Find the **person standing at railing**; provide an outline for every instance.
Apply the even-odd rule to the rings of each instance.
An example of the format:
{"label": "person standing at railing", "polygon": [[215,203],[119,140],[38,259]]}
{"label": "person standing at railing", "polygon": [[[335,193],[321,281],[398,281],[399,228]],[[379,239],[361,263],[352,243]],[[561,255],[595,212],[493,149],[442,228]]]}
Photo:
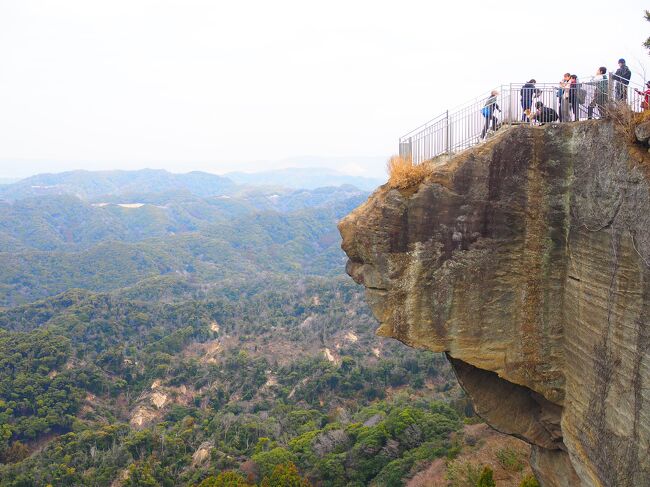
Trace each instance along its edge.
{"label": "person standing at railing", "polygon": [[533,98],[536,94],[537,90],[535,86],[536,80],[532,78],[530,81],[524,84],[520,91],[521,98],[522,116],[521,120],[525,122],[529,121],[528,115],[531,111]]}
{"label": "person standing at railing", "polygon": [[558,89],[559,105],[560,111],[559,118],[560,122],[566,122],[570,121],[570,104],[569,100],[571,80],[571,73],[565,73],[561,82],[560,83],[560,88]]}
{"label": "person standing at railing", "polygon": [[485,125],[482,132],[481,137],[483,140],[486,137],[491,123],[493,132],[497,130],[497,119],[494,115],[494,111],[497,110],[501,112],[500,108],[497,102],[498,91],[493,90],[490,97],[486,101],[481,111],[482,114],[485,118]]}
{"label": "person standing at railing", "polygon": [[579,86],[577,75],[573,74],[570,76],[569,97],[569,104],[573,113],[573,117],[574,121],[578,121],[580,117],[579,110],[580,105],[585,103],[586,91]]}
{"label": "person standing at railing", "polygon": [[650,81],[649,81],[647,82],[646,83],[646,88],[643,92],[635,88],[635,92],[644,97],[643,101],[641,103],[641,108],[645,111],[650,109]]}
{"label": "person standing at railing", "polygon": [[606,67],[599,67],[593,82],[594,90],[593,98],[592,99],[588,106],[588,119],[592,119],[594,114],[594,109],[598,109],[599,118],[603,118],[604,114],[605,106],[608,100],[608,90],[607,71]]}
{"label": "person standing at railing", "polygon": [[626,64],[625,59],[622,58],[618,60],[619,67],[612,78],[616,81],[616,100],[623,101],[627,100],[627,90],[630,80],[632,74],[630,70]]}

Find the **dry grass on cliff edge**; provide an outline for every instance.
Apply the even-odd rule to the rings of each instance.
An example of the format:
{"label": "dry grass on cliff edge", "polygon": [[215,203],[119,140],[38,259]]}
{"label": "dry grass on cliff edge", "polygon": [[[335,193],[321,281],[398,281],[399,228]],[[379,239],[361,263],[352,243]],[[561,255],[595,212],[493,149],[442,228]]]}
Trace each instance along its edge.
{"label": "dry grass on cliff edge", "polygon": [[387,164],[389,176],[388,183],[390,187],[400,189],[405,189],[421,183],[430,172],[425,164],[414,164],[412,159],[399,156],[392,156]]}
{"label": "dry grass on cliff edge", "polygon": [[637,116],[643,114],[636,114],[629,108],[625,102],[611,102],[608,106],[607,115],[614,121],[615,125],[622,133],[628,142],[635,142],[635,126],[643,120]]}
{"label": "dry grass on cliff edge", "polygon": [[628,148],[634,162],[644,173],[649,180],[650,178],[650,155],[646,144],[639,142],[636,137],[635,130],[638,125],[650,121],[650,109],[639,113],[633,112],[626,104],[616,103],[609,106],[608,115],[613,121],[618,133],[622,135],[628,143]]}

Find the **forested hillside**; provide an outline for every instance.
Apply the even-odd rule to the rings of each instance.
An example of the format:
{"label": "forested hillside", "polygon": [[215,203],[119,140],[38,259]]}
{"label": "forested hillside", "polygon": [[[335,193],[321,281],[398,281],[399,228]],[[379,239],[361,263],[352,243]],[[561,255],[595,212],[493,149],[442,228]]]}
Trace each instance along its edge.
{"label": "forested hillside", "polygon": [[[129,198],[106,190],[129,180],[85,173],[83,194],[49,194],[4,200],[0,208],[0,486],[54,485],[123,486],[314,485],[403,485],[437,458],[452,459],[464,447],[463,424],[472,414],[443,357],[373,336],[376,325],[364,302],[361,291],[345,274],[336,221],[366,198],[367,194],[349,186],[308,190],[265,189],[228,185],[229,195],[217,194],[222,187],[188,186],[186,181],[147,185]],[[8,185],[5,194],[17,194],[22,189]],[[47,183],[49,175],[33,181]]]}
{"label": "forested hillside", "polygon": [[69,195],[41,197],[3,203],[0,215],[0,306],[10,306],[49,296],[77,287],[98,291],[107,291],[134,284],[140,280],[162,275],[181,275],[216,283],[239,277],[250,278],[265,272],[283,272],[315,275],[340,274],[344,260],[339,248],[338,235],[334,223],[363,200],[365,193],[350,187],[294,191],[268,195],[265,191],[248,191],[239,196],[201,198],[193,194],[177,193],[135,195],[136,200],[148,203],[94,204]]}

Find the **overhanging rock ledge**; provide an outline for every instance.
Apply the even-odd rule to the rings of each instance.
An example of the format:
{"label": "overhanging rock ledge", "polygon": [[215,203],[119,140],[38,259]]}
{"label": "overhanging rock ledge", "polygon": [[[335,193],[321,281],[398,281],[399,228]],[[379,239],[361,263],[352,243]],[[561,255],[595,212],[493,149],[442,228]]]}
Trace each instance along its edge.
{"label": "overhanging rock ledge", "polygon": [[650,486],[650,158],[645,147],[630,140],[626,131],[610,121],[593,121],[574,124],[514,127],[488,142],[431,167],[431,174],[414,188],[396,189],[384,185],[339,224],[350,275],[367,288],[367,298],[380,324],[378,333],[413,346],[447,353],[459,379],[475,405],[477,412],[496,429],[522,438],[533,445],[532,465],[542,486],[586,486],[629,487]]}

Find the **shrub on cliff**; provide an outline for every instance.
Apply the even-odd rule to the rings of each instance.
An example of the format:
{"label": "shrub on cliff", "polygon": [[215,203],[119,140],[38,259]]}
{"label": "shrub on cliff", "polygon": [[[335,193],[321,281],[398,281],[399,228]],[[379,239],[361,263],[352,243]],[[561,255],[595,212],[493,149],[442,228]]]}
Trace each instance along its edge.
{"label": "shrub on cliff", "polygon": [[518,451],[513,448],[509,447],[499,449],[496,453],[496,456],[499,462],[504,469],[511,472],[517,472],[522,470],[525,466],[525,462]]}
{"label": "shrub on cliff", "polygon": [[198,487],[253,487],[244,478],[244,477],[237,473],[232,471],[226,471],[218,474],[218,477],[208,477],[200,483]]}
{"label": "shrub on cliff", "polygon": [[539,483],[533,475],[529,475],[522,479],[522,481],[519,487],[540,487]]}
{"label": "shrub on cliff", "polygon": [[389,174],[388,184],[393,188],[404,189],[415,185],[423,181],[429,171],[425,164],[414,164],[411,158],[404,158],[400,156],[392,156],[387,165]]}
{"label": "shrub on cliff", "polygon": [[485,466],[476,485],[478,487],[496,487],[496,485],[493,476],[493,470],[489,466]]}
{"label": "shrub on cliff", "polygon": [[447,466],[446,479],[448,480],[451,487],[474,487],[478,485],[482,472],[479,465],[462,460],[455,460],[448,463]]}

